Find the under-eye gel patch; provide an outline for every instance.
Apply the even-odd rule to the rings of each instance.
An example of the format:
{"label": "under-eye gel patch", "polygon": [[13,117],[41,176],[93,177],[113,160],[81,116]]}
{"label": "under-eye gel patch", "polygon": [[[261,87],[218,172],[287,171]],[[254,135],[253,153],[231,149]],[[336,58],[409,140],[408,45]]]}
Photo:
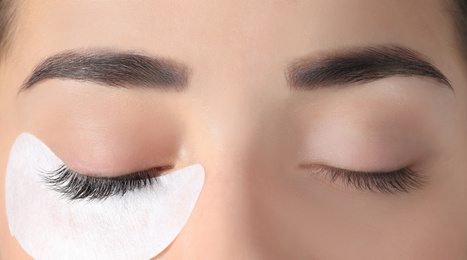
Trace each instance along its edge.
{"label": "under-eye gel patch", "polygon": [[26,252],[37,260],[88,259],[116,259],[147,260],[159,254],[176,238],[190,216],[203,186],[205,175],[203,167],[197,164],[160,176],[154,184],[129,191],[123,195],[111,196],[102,200],[72,200],[50,187],[44,180],[44,172],[56,170],[64,163],[43,143],[31,134],[23,133],[16,140],[11,151],[6,174],[6,210],[11,233],[19,242]]}

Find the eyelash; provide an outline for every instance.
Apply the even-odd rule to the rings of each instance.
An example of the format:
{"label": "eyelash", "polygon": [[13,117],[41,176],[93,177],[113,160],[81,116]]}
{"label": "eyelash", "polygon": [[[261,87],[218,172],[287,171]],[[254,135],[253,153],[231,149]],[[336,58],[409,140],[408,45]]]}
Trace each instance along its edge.
{"label": "eyelash", "polygon": [[62,196],[72,200],[103,200],[109,197],[118,195],[123,196],[127,193],[132,191],[141,189],[158,183],[157,177],[164,171],[169,169],[172,167],[160,167],[142,171],[118,177],[104,178],[106,177],[92,177],[80,174],[70,169],[64,164],[57,169],[49,172],[44,172],[43,179],[48,186],[53,190],[62,194]]}
{"label": "eyelash", "polygon": [[[45,172],[43,176],[44,181],[51,189],[60,193],[65,197],[71,200],[103,200],[109,197],[118,195],[123,196],[128,192],[144,188],[157,183],[157,178],[162,172],[172,167],[160,167],[142,171],[118,177],[107,178],[86,176],[69,169],[66,165],[62,165],[57,169],[49,172]],[[319,166],[313,172],[317,174],[323,174],[327,176],[331,182],[342,181],[346,187],[352,187],[359,190],[370,191],[377,191],[388,194],[405,193],[421,188],[425,182],[423,176],[408,167],[389,172],[363,172],[347,170],[325,166]]]}
{"label": "eyelash", "polygon": [[318,166],[315,173],[319,174],[323,174],[327,176],[331,182],[335,182],[338,180],[342,181],[346,187],[352,187],[359,190],[377,192],[375,191],[381,192],[386,194],[407,193],[413,190],[420,189],[425,182],[424,176],[408,167],[389,172],[364,172],[347,170],[325,166]]}

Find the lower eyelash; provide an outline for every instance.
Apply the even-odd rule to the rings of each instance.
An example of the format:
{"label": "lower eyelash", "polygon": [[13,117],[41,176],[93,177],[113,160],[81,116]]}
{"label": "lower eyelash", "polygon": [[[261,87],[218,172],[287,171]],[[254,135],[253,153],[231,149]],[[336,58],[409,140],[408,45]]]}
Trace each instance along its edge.
{"label": "lower eyelash", "polygon": [[319,166],[315,172],[319,174],[325,174],[329,179],[332,182],[339,180],[343,182],[345,186],[355,188],[360,190],[377,191],[388,194],[403,193],[407,193],[413,190],[420,189],[425,182],[424,177],[418,173],[407,167],[397,170],[389,172],[363,172],[347,170],[324,166]]}
{"label": "lower eyelash", "polygon": [[139,172],[119,177],[106,178],[102,177],[92,177],[80,174],[70,169],[64,165],[53,171],[43,173],[43,180],[51,189],[60,193],[65,197],[71,200],[80,200],[84,199],[91,200],[103,200],[109,197],[118,195],[122,196],[129,192],[149,186],[157,183],[157,177],[161,171],[168,169],[163,167]]}

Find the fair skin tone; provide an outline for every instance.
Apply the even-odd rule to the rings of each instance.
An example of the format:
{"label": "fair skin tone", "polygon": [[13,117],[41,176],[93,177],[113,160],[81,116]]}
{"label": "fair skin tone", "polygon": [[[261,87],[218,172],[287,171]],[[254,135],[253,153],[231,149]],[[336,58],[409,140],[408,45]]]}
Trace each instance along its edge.
{"label": "fair skin tone", "polygon": [[[72,1],[48,0],[28,2],[20,5],[17,32],[11,50],[0,71],[0,259],[30,259],[10,234],[4,208],[4,180],[9,151],[16,137],[23,132],[29,132],[40,138],[69,166],[80,172],[104,176],[118,175],[162,165],[173,165],[180,168],[196,163],[202,164],[206,172],[205,185],[189,221],[176,239],[157,259],[463,259],[467,258],[467,120],[467,69],[455,42],[455,34],[444,6],[437,0],[389,1],[360,0],[260,1]],[[183,92],[135,88],[123,89],[99,85],[94,82],[57,79],[43,80],[24,92],[16,93],[35,67],[46,58],[67,50],[86,50],[91,48],[142,53],[149,56],[169,58],[187,66],[191,71],[189,83]],[[394,76],[374,81],[302,91],[289,89],[285,73],[288,65],[304,56],[314,59],[353,48],[391,44],[417,51],[447,77],[453,89],[428,76]],[[393,171],[409,165],[427,179],[423,186],[404,193],[386,194],[376,191],[361,190],[310,172],[304,165],[317,164],[357,171]]]}

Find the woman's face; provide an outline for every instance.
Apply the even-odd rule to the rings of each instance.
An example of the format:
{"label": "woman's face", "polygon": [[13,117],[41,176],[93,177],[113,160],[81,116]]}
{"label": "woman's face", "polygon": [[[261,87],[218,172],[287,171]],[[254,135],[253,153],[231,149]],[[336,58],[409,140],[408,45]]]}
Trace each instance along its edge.
{"label": "woman's face", "polygon": [[[160,255],[160,259],[467,259],[467,70],[458,47],[447,6],[436,0],[234,1],[72,1],[48,0],[20,2],[12,46],[0,74],[0,259],[29,259],[15,239],[11,237],[5,212],[5,171],[11,146],[19,133],[28,132],[43,140],[70,168],[80,172],[110,177],[162,165],[171,165],[178,169],[198,162],[206,171],[204,186],[189,220],[174,242]],[[22,85],[46,58],[69,51],[88,55],[136,53],[152,60],[167,61],[181,71],[179,84],[158,84],[158,78],[132,81],[121,74],[103,72],[98,64],[93,68],[102,81],[91,80],[85,71],[80,78],[66,74],[64,63],[56,64],[61,72],[39,81],[18,94]],[[372,182],[368,174],[352,175],[332,168],[374,173],[391,172]],[[108,86],[111,75],[125,87]],[[137,78],[142,73],[137,68],[133,70]]]}

